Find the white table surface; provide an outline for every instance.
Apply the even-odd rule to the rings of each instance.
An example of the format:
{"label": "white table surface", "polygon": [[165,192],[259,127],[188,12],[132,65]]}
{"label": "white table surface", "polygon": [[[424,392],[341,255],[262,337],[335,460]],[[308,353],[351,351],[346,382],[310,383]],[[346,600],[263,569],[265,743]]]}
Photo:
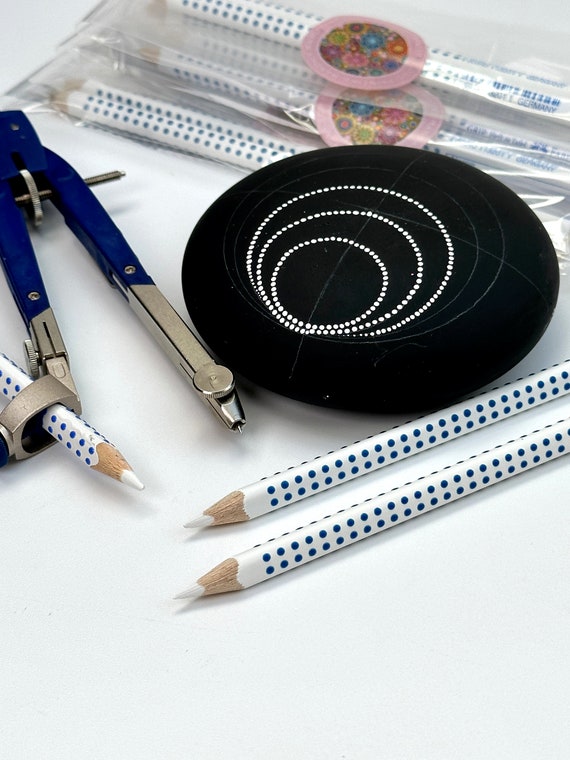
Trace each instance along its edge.
{"label": "white table surface", "polygon": [[[240,393],[249,419],[242,437],[227,432],[202,406],[52,211],[34,240],[50,296],[69,350],[86,417],[120,447],[146,485],[144,492],[134,492],[73,463],[56,445],[32,461],[8,465],[0,473],[0,758],[10,760],[176,760],[180,759],[437,760],[562,760],[570,755],[569,630],[569,462],[564,458],[251,590],[183,605],[172,598],[212,565],[238,551],[353,502],[355,490],[321,497],[248,524],[192,533],[181,527],[187,518],[233,488],[380,430],[404,418],[331,411],[305,406],[248,385]],[[244,175],[226,167],[149,148],[110,135],[74,126],[50,113],[31,115],[43,141],[86,175],[117,168],[127,171],[126,179],[96,192],[164,293],[185,314],[180,283],[180,262],[192,226],[216,196]],[[0,91],[5,91],[43,64],[91,7],[89,0],[27,0],[1,9]],[[512,420],[372,477],[360,492],[370,495],[569,414],[570,404],[563,401],[526,419]],[[523,22],[543,41],[555,32],[570,34],[570,13],[564,0],[537,3],[481,2],[459,9],[449,0],[430,3],[445,23],[447,9],[465,16],[465,28],[496,30],[495,23]],[[570,357],[570,276],[564,276],[557,311],[542,341],[507,377],[512,379]],[[0,277],[0,350],[20,359],[25,330],[4,281]],[[305,0],[304,7],[325,16],[348,12],[341,0]],[[361,0],[351,11],[376,15],[373,0]],[[388,17],[412,28],[397,2]]]}

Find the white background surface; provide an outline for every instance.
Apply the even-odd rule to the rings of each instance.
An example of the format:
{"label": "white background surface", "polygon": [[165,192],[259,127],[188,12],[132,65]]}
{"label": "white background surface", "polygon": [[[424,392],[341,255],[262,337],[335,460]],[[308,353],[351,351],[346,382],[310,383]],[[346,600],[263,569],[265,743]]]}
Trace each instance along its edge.
{"label": "white background surface", "polygon": [[[564,458],[251,590],[185,605],[171,599],[212,565],[235,552],[355,501],[356,489],[321,497],[249,524],[193,533],[181,528],[185,520],[229,490],[404,420],[307,407],[244,384],[240,392],[249,419],[242,437],[227,432],[198,401],[52,211],[34,241],[53,306],[68,347],[87,418],[119,446],[147,486],[138,494],[73,463],[57,446],[33,460],[0,470],[0,758],[8,760],[153,760],[251,758],[478,760],[562,760],[570,755],[569,676],[569,468]],[[117,168],[127,171],[125,180],[96,192],[164,293],[185,314],[180,284],[180,262],[192,226],[213,200],[243,175],[221,166],[146,148],[100,132],[79,129],[48,113],[32,117],[43,141],[86,175]],[[87,0],[27,1],[2,5],[0,29],[0,90],[5,90],[43,64],[91,6]],[[563,403],[509,422],[376,475],[359,489],[368,496],[568,414],[570,404]],[[566,2],[458,4],[439,0],[433,10],[453,12],[484,21],[489,33],[514,15],[544,42],[554,30],[570,35],[569,12]],[[570,286],[565,276],[555,318],[541,342],[508,377],[514,378],[569,357]],[[25,330],[4,281],[0,280],[0,349],[21,361]],[[305,0],[304,8],[327,16],[350,11],[379,15],[372,0],[346,6],[339,0]],[[412,28],[415,23],[395,3],[388,18]]]}

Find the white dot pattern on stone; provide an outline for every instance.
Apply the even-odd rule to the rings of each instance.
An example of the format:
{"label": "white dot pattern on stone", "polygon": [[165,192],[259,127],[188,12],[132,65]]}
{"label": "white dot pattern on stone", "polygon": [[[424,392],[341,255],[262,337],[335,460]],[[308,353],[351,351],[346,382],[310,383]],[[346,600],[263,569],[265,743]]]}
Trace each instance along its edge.
{"label": "white dot pattern on stone", "polygon": [[[444,291],[453,274],[455,253],[452,239],[443,222],[425,205],[405,194],[386,188],[367,185],[346,184],[324,187],[294,196],[278,206],[263,219],[251,238],[245,258],[247,275],[254,291],[262,304],[280,324],[295,333],[303,335],[370,338],[389,334],[414,321],[432,307]],[[321,247],[325,256],[326,242],[336,242],[353,251],[363,251],[372,259],[380,271],[382,284],[374,301],[358,315],[342,322],[321,324],[304,320],[284,307],[279,297],[279,275],[284,264],[292,255],[301,255],[308,247]],[[425,254],[412,233],[407,230],[400,219],[398,223],[387,215],[368,209],[330,208],[308,214],[303,213],[304,200],[321,196],[333,206],[332,195],[349,198],[348,194],[360,191],[395,199],[411,206],[422,215],[425,224],[438,232],[447,256],[445,271],[428,296],[418,299],[418,292],[424,280]],[[374,250],[351,237],[342,234],[343,225],[347,218],[361,219],[363,223],[379,225],[379,240],[382,226],[388,227],[402,238],[406,247],[412,252],[415,262],[415,272],[410,288],[400,297],[398,304],[386,310],[380,309],[388,291],[390,272],[383,259],[381,250]],[[286,249],[268,272],[266,263],[272,251],[289,231],[306,229],[306,239]],[[338,220],[339,235],[315,236],[315,229],[322,220]],[[287,221],[279,226],[280,216],[286,211]],[[291,213],[299,207],[299,215],[291,221]]]}

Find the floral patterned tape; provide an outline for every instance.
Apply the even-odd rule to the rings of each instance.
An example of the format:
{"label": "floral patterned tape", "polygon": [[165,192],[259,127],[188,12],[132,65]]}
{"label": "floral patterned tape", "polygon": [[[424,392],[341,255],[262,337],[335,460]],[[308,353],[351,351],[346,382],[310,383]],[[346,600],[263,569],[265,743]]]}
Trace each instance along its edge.
{"label": "floral patterned tape", "polygon": [[322,139],[331,146],[368,144],[399,145],[421,148],[439,132],[444,116],[444,108],[438,98],[417,85],[411,85],[389,90],[364,91],[328,85],[318,98],[315,107],[315,122]]}
{"label": "floral patterned tape", "polygon": [[301,49],[305,61],[310,68],[325,79],[336,84],[367,90],[389,89],[403,86],[413,81],[421,72],[427,56],[427,49],[421,37],[410,31],[391,23],[364,17],[337,16],[323,21],[311,29],[303,39]]}

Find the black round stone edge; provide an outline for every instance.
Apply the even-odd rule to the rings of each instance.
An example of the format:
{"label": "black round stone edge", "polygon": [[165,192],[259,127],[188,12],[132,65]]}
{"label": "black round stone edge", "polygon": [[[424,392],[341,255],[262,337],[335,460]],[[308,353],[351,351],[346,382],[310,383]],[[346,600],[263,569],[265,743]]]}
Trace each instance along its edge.
{"label": "black round stone edge", "polygon": [[[224,193],[202,216],[190,237],[183,259],[182,282],[185,302],[193,324],[209,348],[237,374],[278,393],[313,404],[368,411],[416,411],[441,406],[470,393],[509,370],[533,348],[550,322],[558,294],[559,274],[557,257],[548,235],[532,211],[516,194],[488,175],[459,161],[421,150],[384,146],[352,146],[344,148],[327,148],[285,159],[249,175]],[[424,262],[423,280],[415,293],[428,302],[429,291],[445,276],[444,256],[453,258],[451,273],[435,303],[398,328],[376,336],[312,334],[292,323],[272,302],[271,280],[286,314],[298,309],[321,311],[329,321],[338,305],[343,325],[350,310],[359,310],[350,288],[345,299],[336,274],[355,278],[365,268],[367,273],[358,290],[368,305],[382,282],[382,267],[388,261],[388,279],[397,299],[413,290],[413,281],[395,265]],[[312,247],[298,233],[299,225],[280,233],[299,214],[307,220],[300,227],[313,226],[309,239],[328,238]],[[315,252],[320,246],[339,254],[330,277]],[[349,246],[359,270],[352,272],[338,239],[357,234],[356,243]],[[437,282],[428,282],[429,254],[438,249]],[[316,216],[323,197],[326,211],[352,211],[348,214]],[[343,188],[329,209],[330,185]],[[311,269],[297,272],[294,266],[311,259]],[[299,322],[311,325],[309,312]],[[397,313],[403,320],[408,304]],[[369,208],[361,208],[368,192]],[[356,209],[373,217],[353,215]],[[376,329],[391,325],[378,321]]]}

